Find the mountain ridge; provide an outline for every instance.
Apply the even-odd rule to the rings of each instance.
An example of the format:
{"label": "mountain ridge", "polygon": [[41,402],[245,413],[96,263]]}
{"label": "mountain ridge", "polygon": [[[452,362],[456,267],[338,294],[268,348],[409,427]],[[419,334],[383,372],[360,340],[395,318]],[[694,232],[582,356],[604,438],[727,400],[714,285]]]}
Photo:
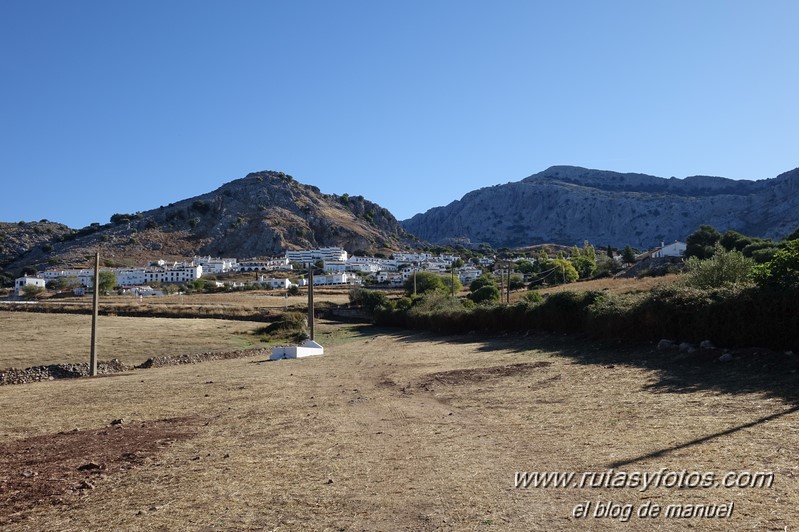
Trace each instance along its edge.
{"label": "mountain ridge", "polygon": [[714,176],[691,176],[682,179],[590,169],[574,166],[554,166],[518,181],[477,189],[443,207],[436,207],[401,222],[406,229],[420,238],[437,244],[456,243],[471,245],[481,243],[509,247],[550,242],[575,245],[586,240],[602,245],[652,247],[663,241],[683,240],[699,225],[706,223],[723,230],[731,229],[754,236],[781,238],[799,226],[799,167],[773,178],[754,181],[736,180]]}
{"label": "mountain ridge", "polygon": [[41,269],[48,267],[74,267],[86,264],[98,249],[107,265],[132,266],[154,258],[176,259],[199,255],[227,256],[241,258],[276,255],[288,249],[340,246],[351,252],[406,248],[414,241],[388,210],[360,196],[325,194],[316,186],[299,183],[290,175],[276,171],[260,171],[225,183],[213,191],[143,212],[114,214],[108,224],[95,224],[75,231],[59,225],[52,238],[19,238],[15,240],[29,243],[15,247],[16,254],[7,254],[0,266],[9,271],[21,271],[26,265]]}

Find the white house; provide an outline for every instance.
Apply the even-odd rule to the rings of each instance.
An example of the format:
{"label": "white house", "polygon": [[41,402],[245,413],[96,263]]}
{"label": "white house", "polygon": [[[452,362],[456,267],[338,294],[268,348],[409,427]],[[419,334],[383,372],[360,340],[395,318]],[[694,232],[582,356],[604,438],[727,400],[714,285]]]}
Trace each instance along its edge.
{"label": "white house", "polygon": [[678,257],[683,256],[687,248],[686,243],[675,241],[676,242],[666,245],[661,242],[661,247],[657,249],[652,253],[652,257],[658,258],[659,257]]}
{"label": "white house", "polygon": [[35,286],[44,289],[46,284],[46,280],[42,278],[36,277],[32,277],[26,276],[15,279],[14,291],[14,295],[18,297],[22,294],[22,291],[25,286]]}
{"label": "white house", "polygon": [[458,277],[461,282],[465,285],[470,283],[474,280],[478,278],[482,273],[482,269],[472,266],[464,266],[458,270]]}
{"label": "white house", "polygon": [[260,276],[258,282],[263,285],[268,286],[275,289],[288,289],[291,285],[290,279],[285,278],[281,279],[273,278],[265,278],[264,276]]}
{"label": "white house", "polygon": [[339,273],[337,274],[324,275],[318,276],[314,276],[314,285],[333,285],[356,284],[360,282],[359,278],[355,275],[347,273]]}

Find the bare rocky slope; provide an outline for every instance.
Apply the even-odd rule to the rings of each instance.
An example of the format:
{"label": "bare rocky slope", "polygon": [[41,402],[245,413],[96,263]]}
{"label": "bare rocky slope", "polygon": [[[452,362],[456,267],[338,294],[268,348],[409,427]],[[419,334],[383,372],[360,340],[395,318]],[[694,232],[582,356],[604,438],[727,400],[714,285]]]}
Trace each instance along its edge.
{"label": "bare rocky slope", "polygon": [[[106,266],[140,265],[156,258],[182,258],[197,255],[210,255],[243,258],[281,254],[286,250],[340,245],[350,252],[404,249],[414,240],[388,210],[359,196],[323,194],[317,187],[302,184],[282,172],[264,171],[251,174],[223,185],[215,191],[145,212],[114,215],[107,225],[96,224],[79,230],[72,230],[64,226],[53,227],[49,238],[30,239],[25,247],[16,246],[17,254],[8,253],[4,266],[7,272],[17,272],[27,265],[38,269],[86,265],[98,249]],[[6,235],[6,230],[0,227],[0,235]]]}
{"label": "bare rocky slope", "polygon": [[799,226],[799,167],[775,178],[755,181],[738,181],[719,177],[693,176],[682,179],[587,169],[569,166],[555,166],[520,181],[475,190],[446,206],[434,208],[402,222],[403,227],[420,238],[435,243],[488,244],[511,247],[550,242],[565,244],[580,244],[586,239],[595,244],[647,248],[676,240],[683,240],[701,224],[710,224],[721,231],[734,230],[750,236],[782,238]]}

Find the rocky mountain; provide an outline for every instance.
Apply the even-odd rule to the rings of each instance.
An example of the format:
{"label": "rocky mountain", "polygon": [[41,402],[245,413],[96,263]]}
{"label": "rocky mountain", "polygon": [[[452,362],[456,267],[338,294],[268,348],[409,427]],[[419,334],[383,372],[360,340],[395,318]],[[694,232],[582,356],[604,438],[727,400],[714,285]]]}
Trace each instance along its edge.
{"label": "rocky mountain", "polygon": [[58,239],[71,232],[70,228],[66,225],[50,222],[46,219],[38,222],[26,222],[10,223],[0,222],[0,265],[6,264],[38,246],[43,246],[47,249],[47,244],[53,240]]}
{"label": "rocky mountain", "polygon": [[667,242],[683,240],[701,224],[710,224],[721,231],[735,230],[747,235],[774,238],[784,237],[799,226],[799,167],[775,178],[756,181],[741,181],[709,176],[693,176],[682,179],[587,169],[569,166],[555,166],[519,181],[475,190],[446,206],[434,208],[402,222],[403,227],[420,238],[434,243],[489,244],[495,247],[506,246],[511,247],[550,242],[572,245],[588,240],[594,244],[648,248]]}
{"label": "rocky mountain", "polygon": [[[47,227],[39,240],[30,239],[26,247],[17,246],[18,254],[9,253],[4,266],[7,271],[20,271],[25,265],[38,268],[86,265],[98,249],[107,266],[142,265],[146,260],[182,258],[198,255],[209,255],[241,258],[282,254],[287,249],[341,246],[350,252],[406,248],[413,240],[388,210],[359,196],[323,194],[317,187],[301,184],[283,172],[263,171],[229,182],[212,192],[144,212],[113,215],[109,224],[95,224],[79,230],[54,230],[45,239]],[[9,238],[4,228],[0,228],[0,237]]]}

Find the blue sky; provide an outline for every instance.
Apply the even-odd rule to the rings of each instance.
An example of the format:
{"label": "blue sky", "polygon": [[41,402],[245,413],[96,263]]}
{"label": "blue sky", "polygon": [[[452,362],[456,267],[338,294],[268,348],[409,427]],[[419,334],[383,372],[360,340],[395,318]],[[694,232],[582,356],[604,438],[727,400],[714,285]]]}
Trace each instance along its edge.
{"label": "blue sky", "polygon": [[701,174],[747,179],[768,178],[799,166],[799,46],[795,39],[799,2],[714,0],[608,1],[257,1],[5,1],[0,4],[0,171],[2,175],[1,221],[50,219],[76,227],[107,221],[113,213],[142,211],[207,192],[256,170],[280,170],[330,193],[360,194],[390,209],[400,220],[451,201],[476,188],[517,180],[557,164],[678,177]]}

